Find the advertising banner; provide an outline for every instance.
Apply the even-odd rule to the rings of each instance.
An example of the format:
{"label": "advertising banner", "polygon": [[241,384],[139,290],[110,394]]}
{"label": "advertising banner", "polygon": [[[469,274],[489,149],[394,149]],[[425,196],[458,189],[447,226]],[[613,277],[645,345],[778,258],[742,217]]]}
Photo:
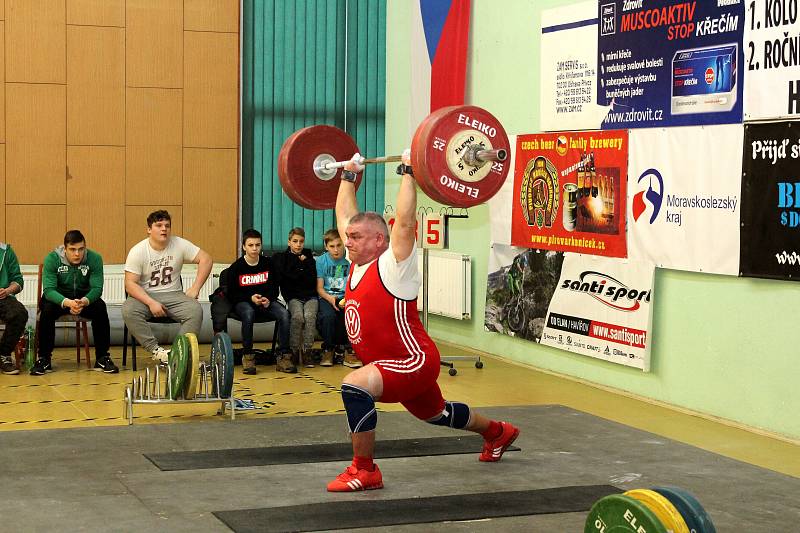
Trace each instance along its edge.
{"label": "advertising banner", "polygon": [[540,97],[540,127],[542,131],[583,130],[598,129],[610,108],[597,106],[597,0],[592,0],[576,4],[542,11],[542,24],[539,85],[541,90]]}
{"label": "advertising banner", "polygon": [[749,124],[745,127],[744,142],[744,167],[742,187],[741,243],[741,275],[746,276],[793,280],[800,280],[800,122],[778,122],[774,123]]}
{"label": "advertising banner", "polygon": [[744,36],[744,49],[747,72],[744,88],[744,120],[771,119],[800,116],[800,24],[798,4],[797,0],[786,1],[764,0],[751,0],[747,2]]}
{"label": "advertising banner", "polygon": [[649,371],[651,309],[654,265],[644,262],[612,259],[548,251],[528,250],[493,244],[487,286],[485,329],[522,338],[560,349]]}
{"label": "advertising banner", "polygon": [[514,199],[512,207],[511,243],[516,246],[618,257],[626,257],[625,225],[628,147],[628,131],[569,132],[519,135],[517,139],[514,169]]}
{"label": "advertising banner", "polygon": [[687,125],[740,123],[742,119],[743,63],[742,41],[744,24],[744,1],[628,0],[599,0],[598,5],[598,55],[599,79],[597,103],[613,107],[603,123],[602,129],[680,126]]}
{"label": "advertising banner", "polygon": [[654,262],[658,267],[738,276],[739,263],[741,164],[744,129],[741,124],[697,127],[642,129],[630,131],[628,202],[628,254],[630,258]]}

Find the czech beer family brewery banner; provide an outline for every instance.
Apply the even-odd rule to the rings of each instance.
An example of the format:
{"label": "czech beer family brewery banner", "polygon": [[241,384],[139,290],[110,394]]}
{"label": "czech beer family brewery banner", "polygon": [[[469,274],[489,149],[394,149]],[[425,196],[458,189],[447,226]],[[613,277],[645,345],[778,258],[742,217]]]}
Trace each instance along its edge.
{"label": "czech beer family brewery banner", "polygon": [[742,121],[743,62],[742,37],[745,23],[744,10],[745,1],[713,0],[599,0],[598,5],[599,28],[598,37],[598,65],[599,69],[598,104],[612,107],[603,124],[603,129],[676,126],[686,125],[738,123]]}
{"label": "czech beer family brewery banner", "polygon": [[742,194],[741,243],[741,274],[745,276],[800,280],[800,122],[795,121],[745,125]]}
{"label": "czech beer family brewery banner", "polygon": [[516,248],[494,243],[490,255],[485,322],[485,329],[525,339],[564,350],[646,370],[649,366],[651,309],[654,266],[649,262],[625,261],[567,253]]}
{"label": "czech beer family brewery banner", "polygon": [[571,132],[521,135],[517,137],[514,171],[514,200],[512,206],[512,226],[511,242],[514,246],[618,257],[626,257],[626,242],[625,227],[628,145],[628,131]]}
{"label": "czech beer family brewery banner", "polygon": [[745,77],[744,96],[744,119],[749,120],[775,119],[800,116],[800,3],[796,0],[741,0],[746,6],[746,18],[744,36],[744,50],[747,73]]}
{"label": "czech beer family brewery banner", "polygon": [[630,132],[628,224],[628,257],[652,262],[660,267],[700,272],[739,275],[741,162],[742,125],[719,125],[671,128],[637,129]]}

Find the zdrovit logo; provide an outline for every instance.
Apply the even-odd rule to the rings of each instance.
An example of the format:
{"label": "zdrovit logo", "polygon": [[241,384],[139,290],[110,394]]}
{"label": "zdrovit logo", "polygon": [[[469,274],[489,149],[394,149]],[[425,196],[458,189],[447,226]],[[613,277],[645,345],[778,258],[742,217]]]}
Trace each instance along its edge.
{"label": "zdrovit logo", "polygon": [[[636,222],[647,209],[646,199],[652,206],[652,212],[649,223],[653,224],[660,210],[664,196],[664,185],[662,176],[658,170],[651,168],[643,172],[637,180],[639,187],[643,187],[642,181],[646,178],[649,178],[647,182],[647,190],[641,190],[633,196],[632,207],[632,214]],[[654,182],[654,178],[657,184],[657,189],[653,188]]]}
{"label": "zdrovit logo", "polygon": [[604,273],[592,271],[585,271],[580,274],[580,280],[564,280],[560,288],[587,294],[606,305],[620,311],[635,311],[639,309],[641,301],[650,302],[651,290],[638,289],[630,288],[620,281]]}

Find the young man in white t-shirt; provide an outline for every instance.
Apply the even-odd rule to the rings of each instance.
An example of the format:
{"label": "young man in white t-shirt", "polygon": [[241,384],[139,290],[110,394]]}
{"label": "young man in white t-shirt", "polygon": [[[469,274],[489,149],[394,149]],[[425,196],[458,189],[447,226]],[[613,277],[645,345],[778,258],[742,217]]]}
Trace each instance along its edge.
{"label": "young man in white t-shirt", "polygon": [[[128,253],[125,266],[125,287],[129,296],[122,308],[123,319],[129,330],[142,346],[153,354],[153,358],[163,363],[167,363],[169,352],[158,344],[147,321],[153,317],[169,317],[181,323],[179,334],[199,332],[202,321],[202,309],[197,297],[212,268],[211,256],[189,241],[171,234],[171,217],[166,210],[157,210],[147,217],[148,238],[134,245]],[[185,261],[198,264],[197,276],[193,285],[184,292],[181,280],[181,270]]]}

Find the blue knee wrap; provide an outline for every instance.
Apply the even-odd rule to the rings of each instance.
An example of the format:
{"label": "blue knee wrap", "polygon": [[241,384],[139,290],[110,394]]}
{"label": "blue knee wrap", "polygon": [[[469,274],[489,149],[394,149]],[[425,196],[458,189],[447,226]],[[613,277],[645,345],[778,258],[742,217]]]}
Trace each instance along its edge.
{"label": "blue knee wrap", "polygon": [[431,424],[459,429],[463,429],[469,424],[470,418],[470,408],[465,404],[458,402],[454,402],[446,401],[444,410],[440,415],[426,421]]}
{"label": "blue knee wrap", "polygon": [[343,384],[341,389],[344,406],[347,414],[349,427],[351,433],[364,432],[371,431],[375,429],[377,422],[377,413],[375,409],[375,403],[371,394],[365,390],[349,384]]}

